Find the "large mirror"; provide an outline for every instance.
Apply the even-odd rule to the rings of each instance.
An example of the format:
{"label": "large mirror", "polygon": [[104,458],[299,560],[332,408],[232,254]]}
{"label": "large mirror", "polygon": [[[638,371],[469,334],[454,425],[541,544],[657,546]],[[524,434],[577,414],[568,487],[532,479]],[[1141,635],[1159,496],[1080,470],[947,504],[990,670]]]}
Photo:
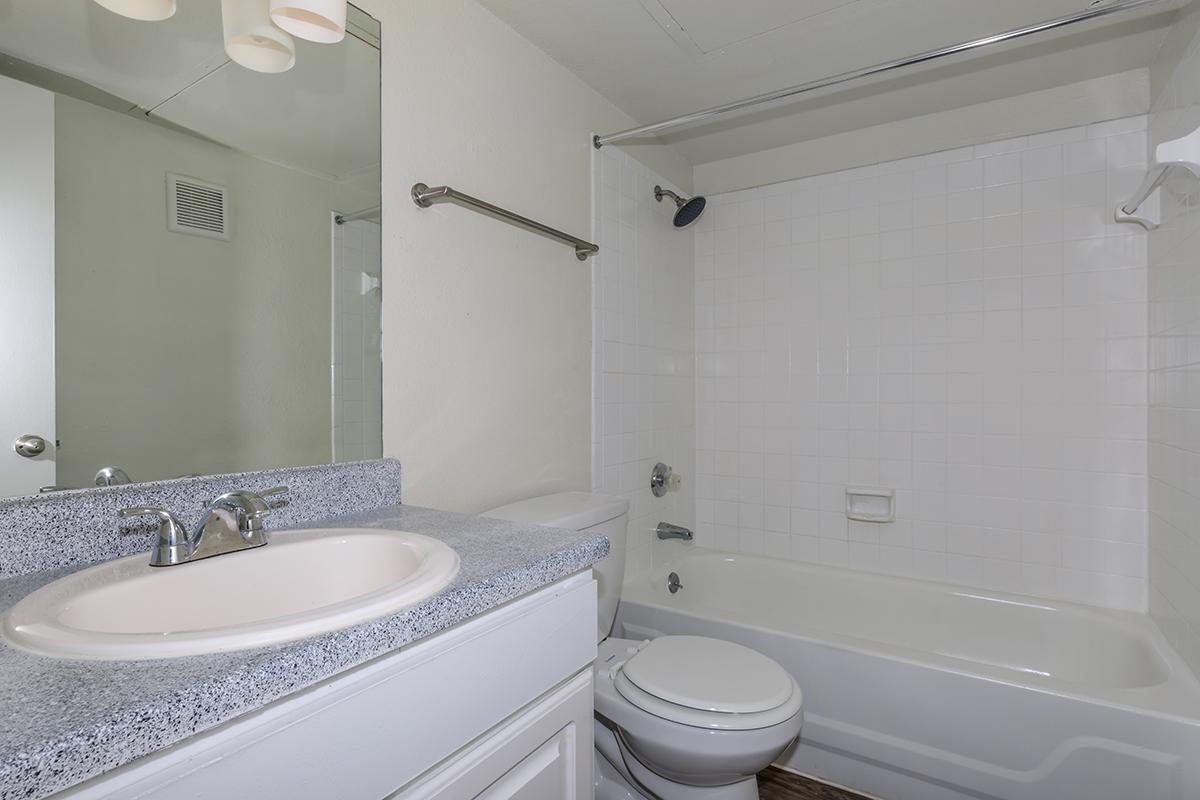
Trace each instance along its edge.
{"label": "large mirror", "polygon": [[[252,14],[268,0],[226,0],[226,23],[219,0],[181,0],[173,17],[141,22],[112,12],[93,0],[0,0],[0,496],[213,473],[373,458],[381,455],[379,26],[370,16],[350,6],[343,40],[331,44],[291,39],[294,64],[284,72],[258,72],[230,59],[225,45],[233,6]],[[250,46],[278,45],[251,31]]]}

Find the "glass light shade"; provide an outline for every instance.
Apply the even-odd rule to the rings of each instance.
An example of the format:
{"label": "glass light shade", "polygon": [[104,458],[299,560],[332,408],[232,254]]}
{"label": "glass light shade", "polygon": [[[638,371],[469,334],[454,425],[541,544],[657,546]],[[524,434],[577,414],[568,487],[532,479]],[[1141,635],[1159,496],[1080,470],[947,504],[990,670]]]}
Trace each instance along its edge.
{"label": "glass light shade", "polygon": [[347,0],[270,0],[270,16],[275,25],[296,37],[319,43],[338,43],[345,37],[347,9]]}
{"label": "glass light shade", "polygon": [[295,64],[295,44],[290,36],[273,25],[269,17],[267,0],[222,0],[222,14],[225,51],[232,60],[249,69],[266,73],[280,73],[288,70]]}
{"label": "glass light shade", "polygon": [[172,17],[176,11],[176,0],[94,0],[98,5],[112,12],[132,19],[144,21],[161,21]]}

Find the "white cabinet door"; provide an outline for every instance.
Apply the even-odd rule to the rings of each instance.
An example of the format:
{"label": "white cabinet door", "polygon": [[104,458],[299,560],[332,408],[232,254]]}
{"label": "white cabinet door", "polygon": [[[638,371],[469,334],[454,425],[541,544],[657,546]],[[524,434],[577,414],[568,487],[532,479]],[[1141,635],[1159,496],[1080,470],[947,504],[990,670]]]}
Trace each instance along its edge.
{"label": "white cabinet door", "polygon": [[531,753],[482,793],[476,796],[480,800],[558,800],[562,798],[576,798],[574,769],[577,731],[575,723],[571,723]]}
{"label": "white cabinet door", "polygon": [[[54,445],[55,438],[54,325],[54,97],[51,92],[0,76],[0,377],[0,497],[32,493],[55,482]],[[28,433],[42,437],[47,443],[45,452],[34,458],[21,457],[14,449],[15,439]]]}
{"label": "white cabinet door", "polygon": [[388,800],[584,800],[591,797],[593,758],[592,716],[593,702],[592,669],[587,669],[394,795]]}

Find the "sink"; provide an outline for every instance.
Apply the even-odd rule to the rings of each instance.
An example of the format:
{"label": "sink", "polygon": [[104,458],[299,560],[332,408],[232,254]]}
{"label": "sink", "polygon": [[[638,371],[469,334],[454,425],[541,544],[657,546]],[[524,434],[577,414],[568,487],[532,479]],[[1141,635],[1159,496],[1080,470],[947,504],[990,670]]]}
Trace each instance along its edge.
{"label": "sink", "polygon": [[149,567],[146,553],[115,560],[76,572],[36,590],[17,603],[5,617],[0,636],[11,645],[48,657],[100,660],[138,660],[174,657],[262,647],[332,631],[396,612],[441,590],[457,575],[460,560],[454,550],[441,541],[415,533],[365,529],[323,529],[274,533],[268,545],[177,566]]}

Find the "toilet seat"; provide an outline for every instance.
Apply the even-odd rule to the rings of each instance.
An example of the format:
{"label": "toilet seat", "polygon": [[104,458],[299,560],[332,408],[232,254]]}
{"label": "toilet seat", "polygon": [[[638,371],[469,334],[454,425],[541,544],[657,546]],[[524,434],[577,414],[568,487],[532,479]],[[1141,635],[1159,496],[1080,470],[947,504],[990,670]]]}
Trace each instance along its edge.
{"label": "toilet seat", "polygon": [[769,727],[786,721],[798,713],[802,705],[801,692],[791,675],[773,660],[753,650],[727,641],[695,636],[664,636],[640,646],[632,656],[615,670],[614,686],[620,695],[634,706],[661,718],[688,726],[722,730],[749,730]]}

